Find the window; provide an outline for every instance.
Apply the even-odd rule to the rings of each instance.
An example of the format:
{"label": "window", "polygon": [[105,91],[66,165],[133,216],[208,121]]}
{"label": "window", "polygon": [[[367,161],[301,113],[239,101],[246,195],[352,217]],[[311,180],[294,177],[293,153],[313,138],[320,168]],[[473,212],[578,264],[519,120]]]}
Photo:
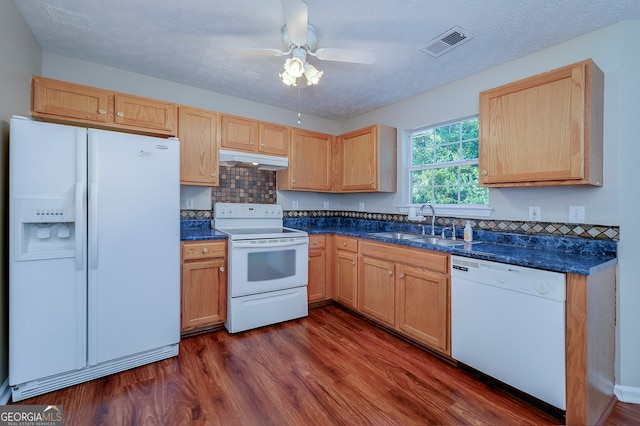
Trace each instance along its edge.
{"label": "window", "polygon": [[479,131],[478,116],[466,119],[414,130],[409,133],[410,156],[408,169],[409,177],[409,204],[422,204],[426,203],[450,205],[488,205],[488,189],[479,187],[478,182],[478,137]]}

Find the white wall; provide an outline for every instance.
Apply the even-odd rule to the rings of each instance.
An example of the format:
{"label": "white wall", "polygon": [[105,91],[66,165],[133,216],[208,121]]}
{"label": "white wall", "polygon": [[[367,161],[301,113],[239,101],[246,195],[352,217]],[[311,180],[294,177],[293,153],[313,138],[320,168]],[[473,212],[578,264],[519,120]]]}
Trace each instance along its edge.
{"label": "white wall", "polygon": [[617,306],[618,324],[618,345],[617,349],[618,369],[617,383],[623,385],[617,389],[619,397],[640,403],[640,277],[634,266],[640,257],[640,249],[638,245],[640,238],[639,214],[640,208],[638,181],[638,163],[640,159],[640,135],[638,131],[638,119],[640,95],[640,82],[638,78],[640,67],[640,52],[636,44],[640,38],[640,21],[629,21],[621,24],[621,31],[619,37],[621,52],[619,115],[617,123],[611,124],[619,127],[620,146],[619,157],[620,193],[619,202],[621,237],[619,245],[619,258]]}
{"label": "white wall", "polygon": [[[490,189],[491,218],[528,221],[528,206],[534,205],[542,207],[542,221],[568,222],[568,205],[586,205],[586,224],[615,225],[619,223],[619,214],[617,204],[619,189],[617,168],[618,158],[618,121],[619,76],[621,51],[618,43],[620,26],[612,26],[589,34],[473,75],[450,84],[344,122],[342,132],[353,130],[378,122],[396,127],[401,131],[472,115],[478,113],[479,92],[500,85],[592,57],[605,74],[604,186],[600,188],[524,188]],[[396,206],[405,203],[399,190],[395,197],[381,196],[373,202],[373,211],[397,212]],[[398,181],[401,186],[405,184],[403,163],[406,152],[402,150],[402,134],[399,138]],[[357,206],[357,196],[348,195],[341,201],[344,206]]]}
{"label": "white wall", "polygon": [[297,112],[241,99],[180,84],[154,78],[135,73],[54,54],[49,52],[44,52],[42,74],[46,77],[152,98],[205,109],[252,118],[305,129],[324,132],[338,135],[341,125],[337,122],[307,115],[302,115],[302,123],[298,127],[297,120]]}
{"label": "white wall", "polygon": [[[8,235],[6,235],[8,219],[8,152],[9,124],[12,114],[30,116],[30,74],[41,72],[41,50],[22,18],[13,1],[0,1],[0,201],[0,222],[2,226],[0,230],[0,303],[0,386],[8,376],[8,319],[7,315],[8,265]],[[4,403],[8,395],[0,395],[0,403]]]}

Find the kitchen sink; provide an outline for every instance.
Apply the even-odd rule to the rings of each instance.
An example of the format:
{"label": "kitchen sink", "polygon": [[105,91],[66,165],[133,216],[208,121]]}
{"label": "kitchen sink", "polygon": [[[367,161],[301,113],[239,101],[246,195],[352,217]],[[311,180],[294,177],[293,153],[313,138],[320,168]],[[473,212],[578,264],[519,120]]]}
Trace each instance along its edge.
{"label": "kitchen sink", "polygon": [[465,244],[464,240],[449,240],[438,237],[433,237],[429,236],[425,237],[423,236],[420,238],[414,239],[413,241],[426,243],[427,244],[439,245],[448,246],[463,245]]}
{"label": "kitchen sink", "polygon": [[376,238],[404,239],[410,239],[410,240],[423,238],[426,236],[422,234],[407,233],[403,232],[381,232],[377,233],[369,233],[368,236]]}

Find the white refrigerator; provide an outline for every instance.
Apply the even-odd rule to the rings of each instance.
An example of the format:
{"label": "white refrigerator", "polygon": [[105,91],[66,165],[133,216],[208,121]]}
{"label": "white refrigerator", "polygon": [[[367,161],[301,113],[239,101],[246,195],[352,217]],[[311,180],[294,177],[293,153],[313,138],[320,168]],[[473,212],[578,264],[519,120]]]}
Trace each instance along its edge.
{"label": "white refrigerator", "polygon": [[166,139],[32,121],[23,117],[12,117],[10,127],[10,214],[9,301],[9,384],[16,401],[177,355],[179,340],[180,267],[179,202],[179,143],[177,139]]}

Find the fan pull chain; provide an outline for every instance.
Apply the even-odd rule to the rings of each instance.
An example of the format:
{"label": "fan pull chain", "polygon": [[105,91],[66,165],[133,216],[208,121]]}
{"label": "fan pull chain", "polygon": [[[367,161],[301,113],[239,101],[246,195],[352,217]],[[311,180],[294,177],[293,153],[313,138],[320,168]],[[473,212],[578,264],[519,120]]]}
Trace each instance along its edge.
{"label": "fan pull chain", "polygon": [[297,122],[299,126],[301,123],[300,103],[300,86],[298,86],[298,105]]}

